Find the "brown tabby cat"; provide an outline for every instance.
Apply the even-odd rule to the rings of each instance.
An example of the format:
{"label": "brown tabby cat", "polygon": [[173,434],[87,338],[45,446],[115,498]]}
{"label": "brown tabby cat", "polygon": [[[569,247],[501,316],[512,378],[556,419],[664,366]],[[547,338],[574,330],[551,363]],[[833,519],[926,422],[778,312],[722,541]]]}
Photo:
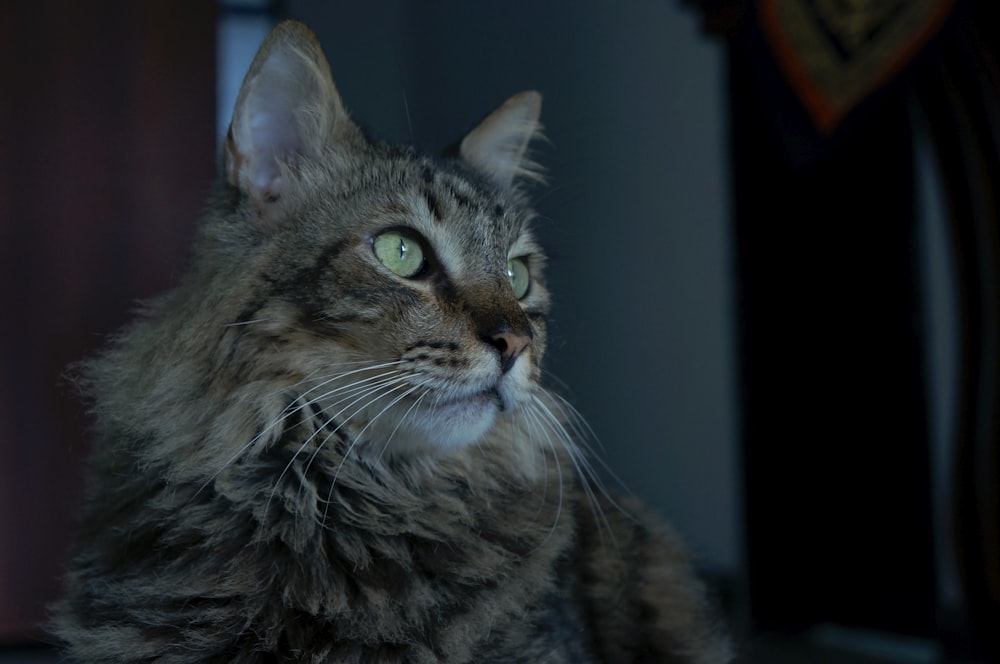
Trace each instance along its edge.
{"label": "brown tabby cat", "polygon": [[581,425],[566,403],[538,384],[550,301],[543,276],[544,257],[529,228],[532,215],[517,182],[539,177],[525,150],[538,129],[541,95],[527,91],[511,98],[463,139],[455,159],[436,161],[367,140],[346,114],[315,36],[300,23],[279,24],[260,49],[240,92],[224,152],[224,180],[201,226],[190,267],[176,289],[152,303],[103,356],[87,365],[82,381],[93,400],[97,433],[79,548],[68,577],[68,596],[56,609],[55,628],[73,659],[91,662],[726,662],[729,657],[688,561],[670,533],[631,504],[621,507],[601,489],[580,450]]}

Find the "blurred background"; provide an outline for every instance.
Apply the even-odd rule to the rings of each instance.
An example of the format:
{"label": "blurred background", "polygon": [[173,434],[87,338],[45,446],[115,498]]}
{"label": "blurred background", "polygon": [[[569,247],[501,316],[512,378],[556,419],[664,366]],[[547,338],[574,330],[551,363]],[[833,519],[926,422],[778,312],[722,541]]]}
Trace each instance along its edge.
{"label": "blurred background", "polygon": [[996,9],[990,1],[650,0],[363,2],[166,0],[0,2],[0,296],[5,320],[0,351],[0,662],[50,658],[39,624],[56,596],[71,537],[86,449],[86,419],[65,376],[67,365],[93,352],[141,300],[166,289],[177,272],[215,172],[217,149],[245,70],[270,26],[285,16],[303,20],[319,35],[346,106],[372,137],[438,153],[511,95],[525,89],[541,90],[547,141],[536,146],[550,183],[533,191],[556,300],[548,372],[596,430],[610,471],[675,525],[690,544],[740,644],[741,662],[1000,662],[1000,419],[1000,216],[994,194],[1000,170]]}

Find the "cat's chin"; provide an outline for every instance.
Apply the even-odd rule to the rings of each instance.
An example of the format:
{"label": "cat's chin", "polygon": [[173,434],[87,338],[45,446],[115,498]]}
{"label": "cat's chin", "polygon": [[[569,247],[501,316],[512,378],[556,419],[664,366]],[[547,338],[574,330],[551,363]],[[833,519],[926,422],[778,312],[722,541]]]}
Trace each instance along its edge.
{"label": "cat's chin", "polygon": [[378,427],[374,427],[372,447],[384,448],[386,454],[397,455],[440,453],[460,449],[479,442],[492,429],[501,410],[501,401],[496,391],[483,391],[470,396],[441,402],[428,406],[415,408],[401,422],[383,423]]}

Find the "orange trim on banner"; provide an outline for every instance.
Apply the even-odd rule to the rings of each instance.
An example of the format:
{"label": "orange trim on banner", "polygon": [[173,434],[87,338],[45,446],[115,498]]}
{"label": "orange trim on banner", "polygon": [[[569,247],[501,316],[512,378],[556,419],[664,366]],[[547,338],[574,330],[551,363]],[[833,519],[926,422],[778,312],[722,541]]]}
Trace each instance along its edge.
{"label": "orange trim on banner", "polygon": [[759,18],[763,31],[780,67],[818,129],[826,135],[831,134],[845,117],[867,94],[884,85],[902,70],[926,44],[945,22],[955,4],[955,0],[940,0],[921,28],[871,80],[864,94],[839,111],[809,73],[793,44],[788,39],[778,13],[778,3],[798,0],[757,0]]}

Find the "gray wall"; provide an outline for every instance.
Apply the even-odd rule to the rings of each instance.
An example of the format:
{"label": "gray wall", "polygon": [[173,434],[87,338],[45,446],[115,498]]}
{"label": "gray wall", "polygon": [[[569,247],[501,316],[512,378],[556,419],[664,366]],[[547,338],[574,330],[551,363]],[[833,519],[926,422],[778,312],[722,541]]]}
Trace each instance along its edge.
{"label": "gray wall", "polygon": [[547,368],[570,387],[568,395],[592,424],[605,447],[604,458],[624,483],[675,524],[709,567],[732,572],[740,567],[739,492],[736,459],[735,375],[733,355],[721,47],[701,37],[695,16],[670,0],[624,2],[525,0],[492,3],[451,0],[422,3],[393,0],[352,4],[290,0],[288,14],[309,24],[320,35],[341,93],[354,118],[379,139],[415,144],[427,152],[438,152],[514,92],[534,87],[544,94],[543,120],[551,143],[539,146],[539,156],[549,169],[551,186],[538,192],[543,237],[553,259],[550,277],[556,296],[554,339]]}

